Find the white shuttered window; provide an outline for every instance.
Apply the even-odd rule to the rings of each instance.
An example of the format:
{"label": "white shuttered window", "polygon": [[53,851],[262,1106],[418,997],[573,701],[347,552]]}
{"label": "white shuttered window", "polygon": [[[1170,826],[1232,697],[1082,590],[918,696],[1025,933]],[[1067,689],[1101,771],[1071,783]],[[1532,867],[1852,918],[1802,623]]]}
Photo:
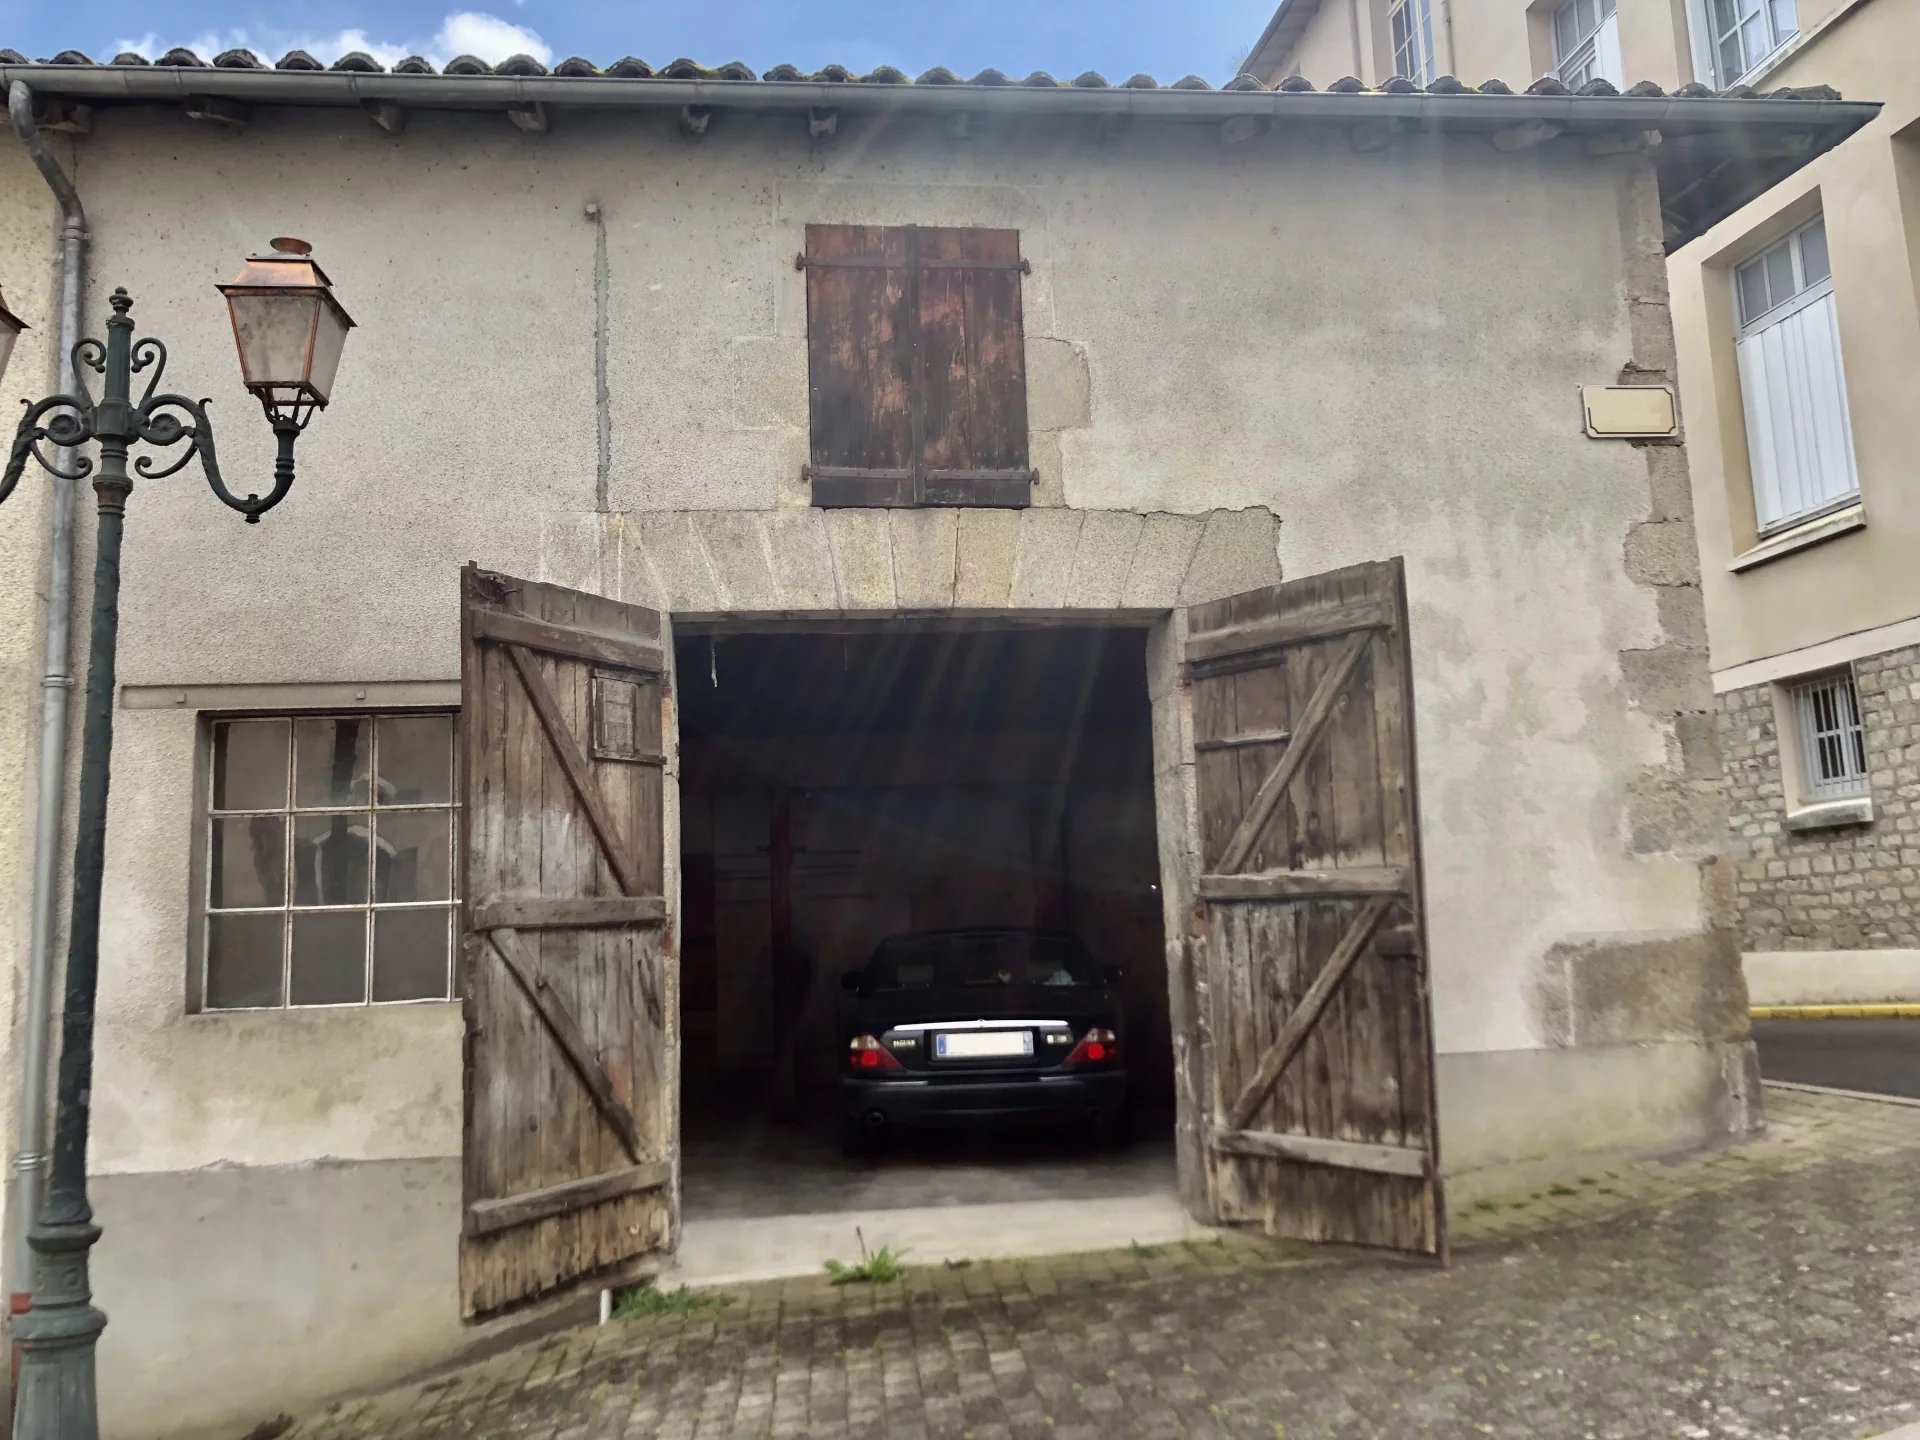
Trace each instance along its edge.
{"label": "white shuttered window", "polygon": [[1762,535],[1845,505],[1858,497],[1859,489],[1823,219],[1817,219],[1735,268],[1734,280],[1740,324],[1736,347],[1758,528]]}

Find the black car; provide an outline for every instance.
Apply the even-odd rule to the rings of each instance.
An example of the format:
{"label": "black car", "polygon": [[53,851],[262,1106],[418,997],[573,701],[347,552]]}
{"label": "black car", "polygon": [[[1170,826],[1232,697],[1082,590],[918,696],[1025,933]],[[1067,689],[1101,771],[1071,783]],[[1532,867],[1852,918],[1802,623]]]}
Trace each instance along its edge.
{"label": "black car", "polygon": [[843,973],[842,986],[851,993],[841,1024],[842,1144],[851,1154],[869,1150],[895,1130],[988,1120],[1053,1120],[1111,1139],[1122,1125],[1126,1086],[1118,996],[1119,968],[1098,965],[1078,938],[1066,932],[1018,928],[975,928],[904,934],[881,942],[863,969]]}

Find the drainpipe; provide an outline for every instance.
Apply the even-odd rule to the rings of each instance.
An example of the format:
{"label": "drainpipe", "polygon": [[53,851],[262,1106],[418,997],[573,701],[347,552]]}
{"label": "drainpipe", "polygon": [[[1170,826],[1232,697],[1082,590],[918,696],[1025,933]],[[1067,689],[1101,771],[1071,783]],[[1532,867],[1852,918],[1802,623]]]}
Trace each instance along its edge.
{"label": "drainpipe", "polygon": [[[49,574],[44,626],[45,641],[29,964],[13,1203],[7,1214],[6,1258],[12,1281],[11,1313],[17,1316],[27,1309],[32,1261],[26,1238],[40,1203],[47,1165],[47,1059],[52,1001],[54,932],[66,790],[69,696],[72,688],[71,629],[77,450],[65,446],[56,453],[58,478],[52,488]],[[33,94],[26,83],[16,80],[9,87],[8,108],[14,129],[53,192],[61,211],[57,352],[59,392],[71,393],[77,388],[72,349],[79,338],[87,229],[80,198],[32,119]]]}

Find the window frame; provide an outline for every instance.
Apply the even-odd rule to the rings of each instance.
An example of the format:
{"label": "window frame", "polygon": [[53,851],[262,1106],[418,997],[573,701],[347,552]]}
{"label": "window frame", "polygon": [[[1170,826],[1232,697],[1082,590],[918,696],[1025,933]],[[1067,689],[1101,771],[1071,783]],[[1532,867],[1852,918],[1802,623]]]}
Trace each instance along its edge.
{"label": "window frame", "polygon": [[[1387,22],[1389,43],[1392,48],[1395,74],[1424,86],[1437,78],[1432,25],[1432,0],[1388,0]],[[1396,33],[1396,26],[1405,17],[1405,44]],[[1410,66],[1405,62],[1410,59],[1415,62]]]}
{"label": "window frame", "polygon": [[1616,17],[1618,0],[1584,0],[1593,6],[1597,18],[1592,27],[1585,30],[1574,43],[1562,50],[1560,20],[1563,15],[1572,14],[1577,21],[1579,7],[1583,0],[1564,0],[1548,14],[1548,31],[1554,57],[1555,76],[1570,89],[1575,89],[1595,78],[1604,78],[1620,89],[1623,77],[1619,75],[1603,75],[1600,70],[1601,61],[1599,39],[1607,21]]}
{"label": "window frame", "polygon": [[[1690,0],[1690,29],[1700,37],[1695,55],[1705,63],[1706,72],[1717,88],[1724,89],[1745,82],[1771,64],[1802,32],[1799,25],[1796,0],[1727,0],[1736,7],[1748,7],[1743,13],[1737,9],[1733,25],[1723,31],[1715,13],[1716,0]],[[1765,27],[1770,42],[1764,52],[1748,60],[1743,39],[1741,45],[1744,68],[1734,74],[1727,73],[1721,49],[1726,40],[1737,35],[1755,19]],[[1778,26],[1777,5],[1787,5],[1794,12],[1792,29],[1782,32]]]}
{"label": "window frame", "polygon": [[[459,708],[442,704],[406,706],[316,706],[309,708],[207,710],[197,716],[190,858],[190,907],[186,973],[188,1014],[212,1015],[358,1010],[458,1003],[458,918],[462,903],[463,792],[459,750]],[[384,814],[443,813],[447,816],[448,895],[444,900],[382,901],[376,899],[370,852],[367,901],[342,905],[295,904],[295,820],[303,816],[356,813],[376,818]],[[280,1000],[265,1005],[213,1005],[207,1000],[213,916],[224,914],[278,915],[281,921]],[[364,914],[363,998],[345,1001],[295,1002],[292,997],[293,918],[296,914]],[[275,815],[283,819],[283,899],[278,906],[213,906],[212,899],[214,856],[214,820]],[[298,797],[295,726],[303,721],[343,718],[369,720],[368,794],[364,805],[300,805]],[[437,910],[448,917],[446,989],[443,994],[384,999],[373,996],[377,915],[385,912]],[[276,721],[286,726],[286,795],[280,808],[243,807],[217,810],[212,802],[216,780],[215,735],[220,724]],[[442,717],[448,721],[448,799],[441,803],[377,804],[380,720]]]}
{"label": "window frame", "polygon": [[[1787,678],[1779,683],[1783,713],[1791,732],[1791,762],[1786,761],[1790,747],[1782,745],[1783,768],[1791,781],[1789,810],[1801,810],[1841,802],[1871,798],[1866,741],[1865,715],[1854,670],[1850,665]],[[1827,779],[1824,758],[1831,753],[1844,761],[1846,773]],[[1819,711],[1822,696],[1830,699],[1831,726]]]}

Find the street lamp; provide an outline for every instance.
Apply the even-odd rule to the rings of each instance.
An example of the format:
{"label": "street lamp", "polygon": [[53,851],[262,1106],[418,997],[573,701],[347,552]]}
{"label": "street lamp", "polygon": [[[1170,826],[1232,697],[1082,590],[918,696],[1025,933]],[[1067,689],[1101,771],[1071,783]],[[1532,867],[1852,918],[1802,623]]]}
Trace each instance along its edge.
{"label": "street lamp", "polygon": [[[34,1256],[31,1308],[14,1325],[21,1356],[13,1433],[20,1440],[98,1440],[94,1351],[106,1317],[91,1304],[88,1252],[99,1236],[85,1188],[117,637],[121,539],[126,501],[134,485],[126,464],[132,444],[186,448],[174,457],[141,456],[131,468],[144,480],[176,474],[197,454],[213,493],[252,523],[286,496],[294,480],[293,443],[315,410],[327,403],[348,320],[303,242],[282,239],[270,255],[250,257],[237,281],[225,287],[246,386],[261,399],[279,442],[273,487],[266,496],[231,494],[219,473],[205,401],[157,391],[168,358],[157,339],[134,340],[128,292],[114,290],[106,342],[85,338],[74,346],[75,392],[29,402],[0,481],[0,503],[14,491],[30,455],[61,480],[40,442],[66,447],[96,442],[100,460],[75,457],[75,479],[92,473],[99,519],[81,761],[72,902],[50,1180],[28,1240]],[[0,307],[0,370],[21,323]],[[81,376],[88,369],[104,377],[102,398],[94,402]],[[151,370],[139,401],[132,398],[133,376]]]}

